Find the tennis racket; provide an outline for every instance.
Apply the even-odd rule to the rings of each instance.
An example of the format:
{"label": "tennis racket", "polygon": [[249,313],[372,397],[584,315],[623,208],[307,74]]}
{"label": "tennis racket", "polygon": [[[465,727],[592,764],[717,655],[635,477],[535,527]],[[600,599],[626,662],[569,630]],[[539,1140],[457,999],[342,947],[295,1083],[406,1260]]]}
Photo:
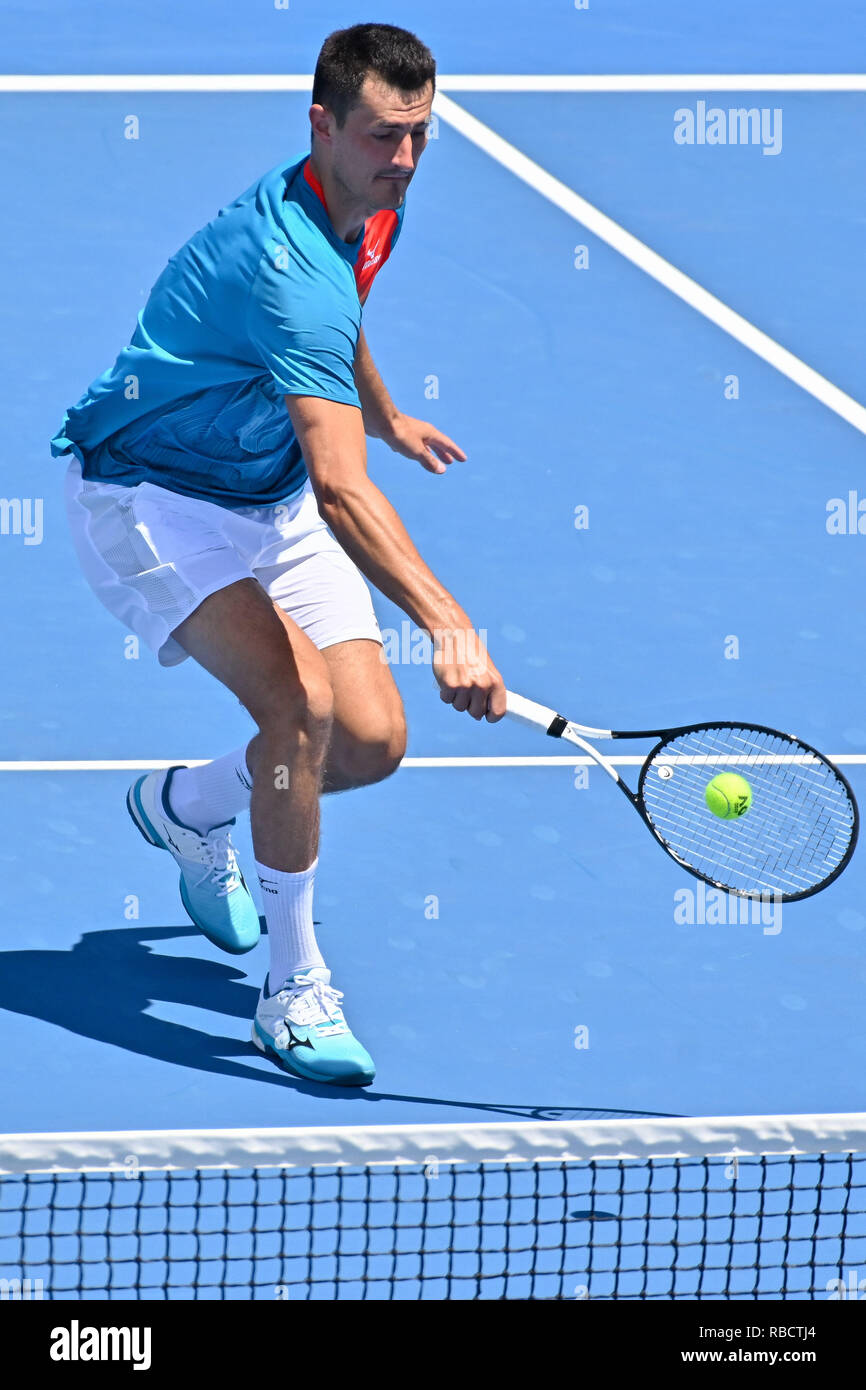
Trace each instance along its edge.
{"label": "tennis racket", "polygon": [[[849,863],[856,844],[860,816],[849,782],[825,756],[800,740],[766,727],[723,722],[646,731],[602,730],[571,722],[550,708],[507,691],[507,715],[583,749],[607,773],[633,805],[659,844],[679,865],[707,883],[742,896],[771,895],[785,902],[805,898],[829,886]],[[752,805],[739,819],[719,819],[704,802],[707,783],[720,772],[738,772],[752,787]],[[640,767],[637,790],[633,792],[591,740],[657,740]]]}

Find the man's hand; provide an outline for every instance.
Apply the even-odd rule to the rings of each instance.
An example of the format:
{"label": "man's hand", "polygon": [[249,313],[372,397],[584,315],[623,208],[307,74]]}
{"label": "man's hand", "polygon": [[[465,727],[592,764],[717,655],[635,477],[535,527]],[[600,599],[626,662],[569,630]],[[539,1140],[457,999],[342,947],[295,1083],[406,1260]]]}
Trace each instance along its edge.
{"label": "man's hand", "polygon": [[399,413],[389,425],[387,433],[382,436],[387,444],[396,452],[416,461],[432,473],[445,473],[447,465],[456,460],[465,462],[467,455],[447,435],[430,423]]}
{"label": "man's hand", "polygon": [[460,712],[466,711],[477,720],[484,718],[489,722],[498,722],[506,712],[506,698],[504,682],[489,657],[481,639],[472,628],[460,629],[434,630],[433,670],[440,687],[440,698]]}

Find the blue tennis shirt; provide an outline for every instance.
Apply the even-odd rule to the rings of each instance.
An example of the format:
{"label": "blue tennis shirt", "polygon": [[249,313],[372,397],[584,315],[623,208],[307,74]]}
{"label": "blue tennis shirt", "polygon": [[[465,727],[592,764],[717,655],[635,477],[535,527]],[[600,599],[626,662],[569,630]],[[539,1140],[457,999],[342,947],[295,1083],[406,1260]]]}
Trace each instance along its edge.
{"label": "blue tennis shirt", "polygon": [[291,496],[305,484],[306,469],[283,397],[287,394],[307,395],[361,407],[353,375],[363,304],[375,275],[387,259],[401,230],[404,207],[374,214],[354,242],[341,241],[331,225],[322,189],[305,155],[271,170],[200,230],[169,261],[140,312],[131,342],[66,414],[61,430],[50,443],[53,456],[76,454],[84,476],[128,486],[148,480],[172,491],[230,506],[268,505]]}

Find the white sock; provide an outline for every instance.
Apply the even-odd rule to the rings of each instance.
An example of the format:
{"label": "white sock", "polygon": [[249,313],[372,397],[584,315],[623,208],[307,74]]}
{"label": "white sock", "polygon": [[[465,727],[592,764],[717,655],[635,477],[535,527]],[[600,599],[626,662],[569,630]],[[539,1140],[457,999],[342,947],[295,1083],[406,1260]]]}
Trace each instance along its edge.
{"label": "white sock", "polygon": [[269,992],[274,995],[296,970],[325,965],[316,941],[312,911],[314,882],[318,858],[307,869],[294,873],[274,870],[255,861],[263,896],[270,952]]}
{"label": "white sock", "polygon": [[224,824],[240,813],[249,809],[252,785],[252,779],[246,764],[246,746],[232,753],[198,767],[180,769],[173,774],[169,789],[169,802],[176,818],[183,824],[204,834],[216,826]]}

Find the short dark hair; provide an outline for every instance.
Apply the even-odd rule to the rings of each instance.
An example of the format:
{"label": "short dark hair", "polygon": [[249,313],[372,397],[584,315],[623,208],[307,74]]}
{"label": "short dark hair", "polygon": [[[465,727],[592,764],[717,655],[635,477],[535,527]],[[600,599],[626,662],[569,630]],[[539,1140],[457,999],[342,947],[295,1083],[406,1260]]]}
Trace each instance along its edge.
{"label": "short dark hair", "polygon": [[335,116],[339,127],[343,126],[349,111],[357,104],[366,75],[373,74],[389,86],[405,93],[417,92],[431,82],[435,88],[435,60],[429,49],[411,32],[393,25],[368,23],[357,25],[331,33],[324,42],[317,61],[312,92],[312,102],[328,108]]}

